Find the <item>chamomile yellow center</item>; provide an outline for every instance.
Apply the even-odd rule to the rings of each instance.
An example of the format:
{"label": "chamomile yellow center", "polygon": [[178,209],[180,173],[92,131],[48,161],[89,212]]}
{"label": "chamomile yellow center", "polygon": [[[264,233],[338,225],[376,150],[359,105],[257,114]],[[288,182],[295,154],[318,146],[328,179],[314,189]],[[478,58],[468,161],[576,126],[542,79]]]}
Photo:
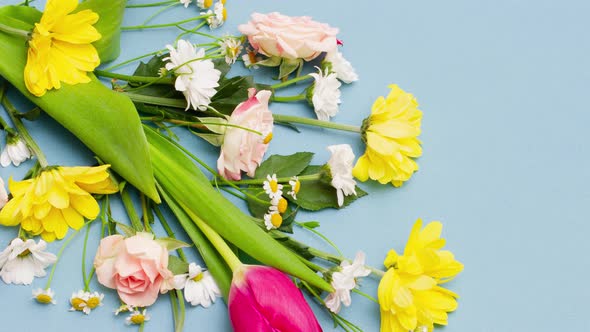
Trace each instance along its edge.
{"label": "chamomile yellow center", "polygon": [[280,214],[276,213],[273,213],[271,217],[271,222],[274,227],[277,228],[281,226],[283,220]]}
{"label": "chamomile yellow center", "polygon": [[29,249],[25,249],[24,251],[17,255],[20,258],[26,257],[30,255],[31,253]]}
{"label": "chamomile yellow center", "polygon": [[203,273],[200,273],[198,274],[194,277],[192,279],[193,281],[198,282],[202,280],[204,276]]}
{"label": "chamomile yellow center", "polygon": [[275,179],[269,181],[269,185],[271,189],[271,190],[273,193],[278,191],[278,183]]}
{"label": "chamomile yellow center", "polygon": [[301,185],[301,183],[298,179],[295,183],[295,184],[292,188],[293,190],[296,194],[299,193]]}
{"label": "chamomile yellow center", "polygon": [[130,319],[133,324],[139,325],[145,322],[145,316],[142,314],[134,314]]}
{"label": "chamomile yellow center", "polygon": [[72,307],[73,308],[78,311],[82,311],[87,304],[86,301],[80,298],[74,298],[70,300]]}
{"label": "chamomile yellow center", "polygon": [[48,304],[52,302],[52,297],[46,294],[40,294],[36,296],[36,300],[40,303],[44,304]]}
{"label": "chamomile yellow center", "polygon": [[263,144],[267,144],[271,141],[273,137],[273,133],[272,132],[270,133],[264,138],[263,143]]}
{"label": "chamomile yellow center", "polygon": [[93,309],[100,305],[101,302],[100,298],[96,297],[90,297],[87,302],[87,306],[91,309]]}
{"label": "chamomile yellow center", "polygon": [[224,7],[222,11],[223,19],[223,21],[227,21],[227,11],[225,7]]}
{"label": "chamomile yellow center", "polygon": [[204,3],[205,8],[211,7],[212,5],[213,0],[205,0]]}
{"label": "chamomile yellow center", "polygon": [[[286,212],[288,206],[288,202],[285,198],[281,197],[278,202],[277,207],[278,212],[282,214]],[[281,221],[282,223],[282,220]],[[273,223],[274,225],[274,222]]]}

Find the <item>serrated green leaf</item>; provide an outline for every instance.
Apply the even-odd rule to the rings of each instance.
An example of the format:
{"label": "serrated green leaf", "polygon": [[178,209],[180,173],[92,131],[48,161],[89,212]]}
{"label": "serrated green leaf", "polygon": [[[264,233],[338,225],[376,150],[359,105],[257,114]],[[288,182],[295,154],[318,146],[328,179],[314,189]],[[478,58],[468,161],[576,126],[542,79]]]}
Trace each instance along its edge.
{"label": "serrated green leaf", "polygon": [[256,170],[254,178],[259,179],[266,178],[267,175],[275,174],[279,177],[289,177],[299,175],[309,164],[314,154],[310,152],[299,152],[294,154],[285,156],[281,155],[272,155],[261,164]]}
{"label": "serrated green leaf", "polygon": [[[345,196],[342,208],[338,206],[336,189],[323,180],[317,180],[313,181],[302,181],[300,190],[297,194],[297,200],[292,200],[292,198],[288,197],[293,203],[298,205],[305,210],[315,211],[327,208],[333,208],[340,209],[347,206],[357,199],[367,195],[367,193],[357,186],[355,189],[357,194],[355,197],[355,195]],[[322,173],[322,166],[314,165],[310,165],[299,175],[307,175]]]}
{"label": "serrated green leaf", "polygon": [[185,274],[188,273],[188,263],[183,261],[179,257],[172,255],[169,256],[168,265],[168,270],[169,270],[175,275]]}

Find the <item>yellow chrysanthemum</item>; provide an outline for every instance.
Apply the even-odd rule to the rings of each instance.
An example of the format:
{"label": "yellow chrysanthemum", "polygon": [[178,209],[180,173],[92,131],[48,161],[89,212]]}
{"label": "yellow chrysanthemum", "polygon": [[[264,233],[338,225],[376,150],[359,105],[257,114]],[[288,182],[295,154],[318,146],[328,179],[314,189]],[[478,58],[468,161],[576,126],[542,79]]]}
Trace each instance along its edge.
{"label": "yellow chrysanthemum", "polygon": [[424,328],[431,332],[435,324],[446,325],[448,320],[447,313],[456,310],[458,295],[438,285],[455,277],[463,269],[463,265],[454,259],[453,255],[450,251],[440,250],[445,244],[445,240],[440,238],[442,227],[441,222],[432,222],[422,229],[422,222],[419,218],[412,230],[403,255],[399,255],[393,250],[389,252],[384,263],[388,270],[378,286],[378,297],[381,310],[381,332],[402,332],[412,331],[418,328]]}
{"label": "yellow chrysanthemum", "polygon": [[27,61],[24,72],[25,83],[29,91],[36,96],[43,96],[47,90],[61,88],[61,82],[71,84],[86,83],[90,81],[87,72],[92,71],[101,63],[96,49],[91,43],[100,39],[101,35],[92,25],[98,21],[99,15],[90,10],[84,10],[71,14],[78,6],[78,0],[48,0],[40,22],[35,24],[28,50]]}
{"label": "yellow chrysanthemum", "polygon": [[0,212],[0,225],[15,226],[20,224],[23,229],[34,235],[39,235],[48,242],[64,238],[70,228],[78,230],[84,225],[84,217],[91,220],[97,217],[99,210],[99,206],[92,194],[107,194],[117,192],[118,188],[110,178],[107,170],[110,164],[96,167],[54,167],[43,171],[35,178],[17,182],[9,179],[9,188],[13,197]]}
{"label": "yellow chrysanthemum", "polygon": [[421,143],[418,137],[421,131],[422,112],[417,109],[418,104],[415,98],[401,89],[396,85],[390,85],[391,91],[387,97],[380,97],[374,102],[371,114],[363,123],[362,136],[367,148],[365,154],[359,158],[353,170],[353,175],[361,181],[365,181],[369,178],[376,180],[383,184],[391,182],[394,186],[399,187],[412,176],[414,172],[418,170],[418,165],[413,158],[419,157],[422,153]]}

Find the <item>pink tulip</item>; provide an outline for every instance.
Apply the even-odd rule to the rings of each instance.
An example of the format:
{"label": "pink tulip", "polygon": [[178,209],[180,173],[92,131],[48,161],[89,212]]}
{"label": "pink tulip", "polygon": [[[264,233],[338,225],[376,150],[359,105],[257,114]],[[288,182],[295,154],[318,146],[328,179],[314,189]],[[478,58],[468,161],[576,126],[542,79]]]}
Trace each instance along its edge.
{"label": "pink tulip", "polygon": [[245,265],[234,273],[229,296],[229,313],[231,322],[235,332],[314,332],[322,330],[313,312],[300,291],[286,274],[270,267],[250,265]]}

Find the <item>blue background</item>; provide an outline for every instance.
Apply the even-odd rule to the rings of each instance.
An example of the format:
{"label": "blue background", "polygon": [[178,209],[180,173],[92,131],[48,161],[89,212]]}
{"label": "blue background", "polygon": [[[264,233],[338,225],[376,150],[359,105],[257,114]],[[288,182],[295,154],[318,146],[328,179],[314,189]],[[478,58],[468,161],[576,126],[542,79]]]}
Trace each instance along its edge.
{"label": "blue background", "polygon": [[[459,309],[451,315],[445,331],[590,331],[588,275],[590,184],[589,130],[590,47],[588,38],[590,1],[500,0],[489,2],[462,0],[434,1],[376,1],[364,3],[338,0],[259,1],[228,1],[228,23],[214,34],[237,33],[237,25],[247,21],[251,12],[279,11],[291,15],[307,15],[340,28],[339,38],[345,42],[341,50],[360,74],[360,81],[342,88],[341,112],[332,120],[357,125],[368,115],[374,98],[388,93],[387,84],[396,83],[416,96],[424,113],[422,137],[424,154],[419,160],[420,171],[400,189],[368,183],[361,184],[370,194],[343,211],[330,210],[301,216],[300,220],[321,220],[321,230],[351,256],[358,250],[366,251],[370,265],[379,266],[390,247],[401,251],[415,219],[442,220],[448,247],[465,266],[465,271],[447,286],[461,295]],[[45,307],[31,300],[31,287],[0,285],[0,330],[33,331],[128,331],[123,318],[111,315],[117,304],[115,293],[92,284],[107,295],[104,305],[89,316],[67,312],[69,296],[82,285],[80,270],[82,235],[76,238],[59,263],[52,288],[57,292],[58,305]],[[288,154],[303,150],[316,152],[314,163],[321,164],[329,158],[326,145],[349,142],[359,156],[364,148],[356,135],[304,127],[301,134],[279,127],[268,153]],[[53,164],[78,165],[92,163],[92,154],[47,116],[27,125]],[[178,31],[172,28],[143,32],[124,32],[122,60],[156,50],[173,41]],[[221,300],[210,309],[188,308],[186,331],[230,331],[225,308]],[[341,313],[367,331],[379,331],[379,306],[354,294],[352,306]],[[149,311],[152,318],[144,331],[168,331],[172,325],[168,299],[164,296]],[[213,165],[218,153],[197,138],[183,134],[183,142]],[[179,6],[158,17],[154,22],[168,22],[196,15],[194,2],[188,10]],[[294,105],[272,104],[273,112],[313,117],[313,112],[303,103]],[[125,24],[138,24],[153,10],[129,9]],[[0,169],[1,178],[22,176],[32,161],[21,167]],[[312,244],[326,248],[320,240],[298,229],[297,236]],[[0,228],[0,240],[4,244],[16,235],[16,229]],[[325,330],[332,330],[328,315],[313,305]],[[365,278],[362,290],[375,295],[377,281]],[[13,92],[12,100],[24,110],[31,106]],[[52,243],[50,249],[56,253],[62,243]],[[43,287],[45,279],[35,280],[34,287]],[[90,247],[94,248],[98,240],[94,235]],[[11,4],[17,1],[0,0],[0,4]],[[133,65],[120,71],[130,73]],[[88,262],[95,252],[90,248]]]}

